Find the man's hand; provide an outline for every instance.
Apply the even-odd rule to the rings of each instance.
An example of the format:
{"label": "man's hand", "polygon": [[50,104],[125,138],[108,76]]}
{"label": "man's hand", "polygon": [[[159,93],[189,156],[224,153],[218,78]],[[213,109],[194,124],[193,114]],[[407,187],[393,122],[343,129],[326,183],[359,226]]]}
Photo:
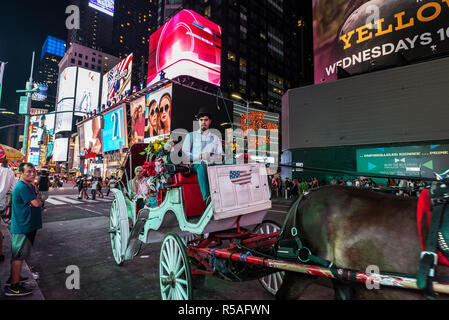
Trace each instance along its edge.
{"label": "man's hand", "polygon": [[204,153],[200,155],[200,159],[203,160],[209,161],[208,160],[210,159],[211,155],[210,153]]}

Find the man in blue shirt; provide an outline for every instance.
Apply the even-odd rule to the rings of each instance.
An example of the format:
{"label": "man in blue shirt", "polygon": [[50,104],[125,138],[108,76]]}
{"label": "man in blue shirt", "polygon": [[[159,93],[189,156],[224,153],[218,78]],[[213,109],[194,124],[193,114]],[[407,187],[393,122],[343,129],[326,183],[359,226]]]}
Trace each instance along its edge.
{"label": "man in blue shirt", "polygon": [[211,200],[210,195],[210,190],[207,171],[207,166],[214,163],[221,164],[223,153],[222,142],[219,137],[210,132],[210,128],[212,123],[212,115],[206,109],[201,108],[196,116],[200,125],[200,130],[188,134],[185,139],[182,149],[183,152],[193,164],[192,171],[196,172],[198,176],[198,180],[203,197],[203,199],[208,206]]}
{"label": "man in blue shirt", "polygon": [[22,163],[18,169],[21,174],[21,178],[16,185],[12,194],[12,213],[10,230],[11,234],[11,251],[12,255],[11,262],[11,275],[7,282],[7,287],[5,287],[5,296],[23,296],[31,294],[32,290],[24,287],[22,283],[24,279],[20,277],[23,261],[28,259],[33,245],[37,230],[42,229],[42,212],[41,208],[44,204],[44,196],[37,192],[33,184],[36,176],[36,171],[33,165],[29,163]]}

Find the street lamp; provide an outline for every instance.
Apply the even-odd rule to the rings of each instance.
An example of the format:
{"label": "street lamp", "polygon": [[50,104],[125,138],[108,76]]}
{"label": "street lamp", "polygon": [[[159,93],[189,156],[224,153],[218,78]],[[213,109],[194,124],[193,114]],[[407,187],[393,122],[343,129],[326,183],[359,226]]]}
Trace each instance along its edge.
{"label": "street lamp", "polygon": [[240,100],[246,103],[247,111],[247,124],[248,128],[246,129],[249,129],[249,108],[250,104],[255,104],[263,106],[263,103],[259,101],[250,101],[243,99],[240,95],[236,94],[232,94],[231,97],[233,97],[235,99]]}

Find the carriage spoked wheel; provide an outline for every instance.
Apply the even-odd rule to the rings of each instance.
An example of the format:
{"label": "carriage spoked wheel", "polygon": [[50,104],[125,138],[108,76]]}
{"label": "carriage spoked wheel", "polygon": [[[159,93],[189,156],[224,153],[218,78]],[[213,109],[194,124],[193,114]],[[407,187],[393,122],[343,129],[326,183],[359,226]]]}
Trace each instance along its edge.
{"label": "carriage spoked wheel", "polygon": [[129,237],[129,224],[125,201],[124,200],[123,195],[115,194],[115,197],[111,205],[110,216],[110,224],[109,231],[112,251],[115,262],[119,265],[122,265],[125,259],[125,252],[127,245]]}
{"label": "carriage spoked wheel", "polygon": [[[275,295],[281,286],[284,278],[285,274],[284,272],[278,272],[266,276],[259,279],[260,283],[266,291],[273,295]],[[259,234],[268,234],[276,232],[280,230],[281,228],[275,221],[266,220],[260,224],[254,229],[254,233]]]}
{"label": "carriage spoked wheel", "polygon": [[193,298],[192,279],[189,261],[186,251],[186,247],[182,239],[176,233],[168,233],[163,240],[161,249],[159,266],[160,284],[162,300],[190,300]]}

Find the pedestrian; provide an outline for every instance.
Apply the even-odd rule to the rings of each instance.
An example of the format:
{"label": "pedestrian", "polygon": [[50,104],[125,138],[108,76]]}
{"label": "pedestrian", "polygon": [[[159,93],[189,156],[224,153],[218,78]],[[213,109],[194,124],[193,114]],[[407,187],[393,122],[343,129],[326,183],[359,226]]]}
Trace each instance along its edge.
{"label": "pedestrian", "polygon": [[22,282],[28,279],[20,277],[23,262],[29,258],[37,231],[42,228],[42,212],[41,208],[44,204],[44,198],[42,194],[38,193],[33,185],[36,175],[35,167],[30,163],[22,163],[19,167],[19,171],[22,173],[21,178],[13,190],[12,203],[12,214],[10,230],[11,234],[11,271],[9,279],[6,283],[5,292],[5,296],[23,296],[31,294],[32,290],[24,287]]}
{"label": "pedestrian", "polygon": [[97,182],[96,188],[96,192],[99,194],[100,198],[104,198],[104,196],[102,192],[103,183],[102,182],[102,178],[100,177],[98,177]]}
{"label": "pedestrian", "polygon": [[92,200],[96,200],[96,195],[98,182],[97,178],[93,178],[93,181],[91,185],[91,190]]}
{"label": "pedestrian", "polygon": [[[6,167],[7,163],[6,158],[2,158],[4,159],[0,159],[0,165],[1,163],[0,170],[0,211],[3,218],[3,213],[7,211],[10,203],[10,199],[7,195],[12,191],[16,183],[14,172]],[[5,258],[3,252],[3,235],[0,228],[0,262],[3,262]]]}
{"label": "pedestrian", "polygon": [[300,179],[299,184],[299,190],[300,194],[303,194],[308,191],[309,186],[308,185],[304,180]]}
{"label": "pedestrian", "polygon": [[117,184],[117,180],[116,180],[115,176],[112,175],[108,183],[108,187],[106,196],[109,196],[110,190],[116,188]]}
{"label": "pedestrian", "polygon": [[292,188],[291,190],[291,194],[293,201],[298,197],[299,197],[300,193],[300,187],[298,179],[293,179]]}
{"label": "pedestrian", "polygon": [[[50,185],[49,178],[49,174],[47,170],[47,169],[44,168],[41,173],[41,174],[38,179],[37,183],[38,191],[44,196],[44,200],[47,200],[48,198],[49,187]],[[43,205],[42,210],[46,210],[44,206]]]}
{"label": "pedestrian", "polygon": [[287,198],[290,198],[292,194],[291,193],[291,192],[293,185],[292,181],[287,177],[286,176],[285,183],[285,190]]}
{"label": "pedestrian", "polygon": [[88,189],[90,183],[87,177],[87,175],[85,175],[82,180],[82,198],[86,197],[84,198],[87,200],[89,200],[90,199],[87,193],[87,189]]}

